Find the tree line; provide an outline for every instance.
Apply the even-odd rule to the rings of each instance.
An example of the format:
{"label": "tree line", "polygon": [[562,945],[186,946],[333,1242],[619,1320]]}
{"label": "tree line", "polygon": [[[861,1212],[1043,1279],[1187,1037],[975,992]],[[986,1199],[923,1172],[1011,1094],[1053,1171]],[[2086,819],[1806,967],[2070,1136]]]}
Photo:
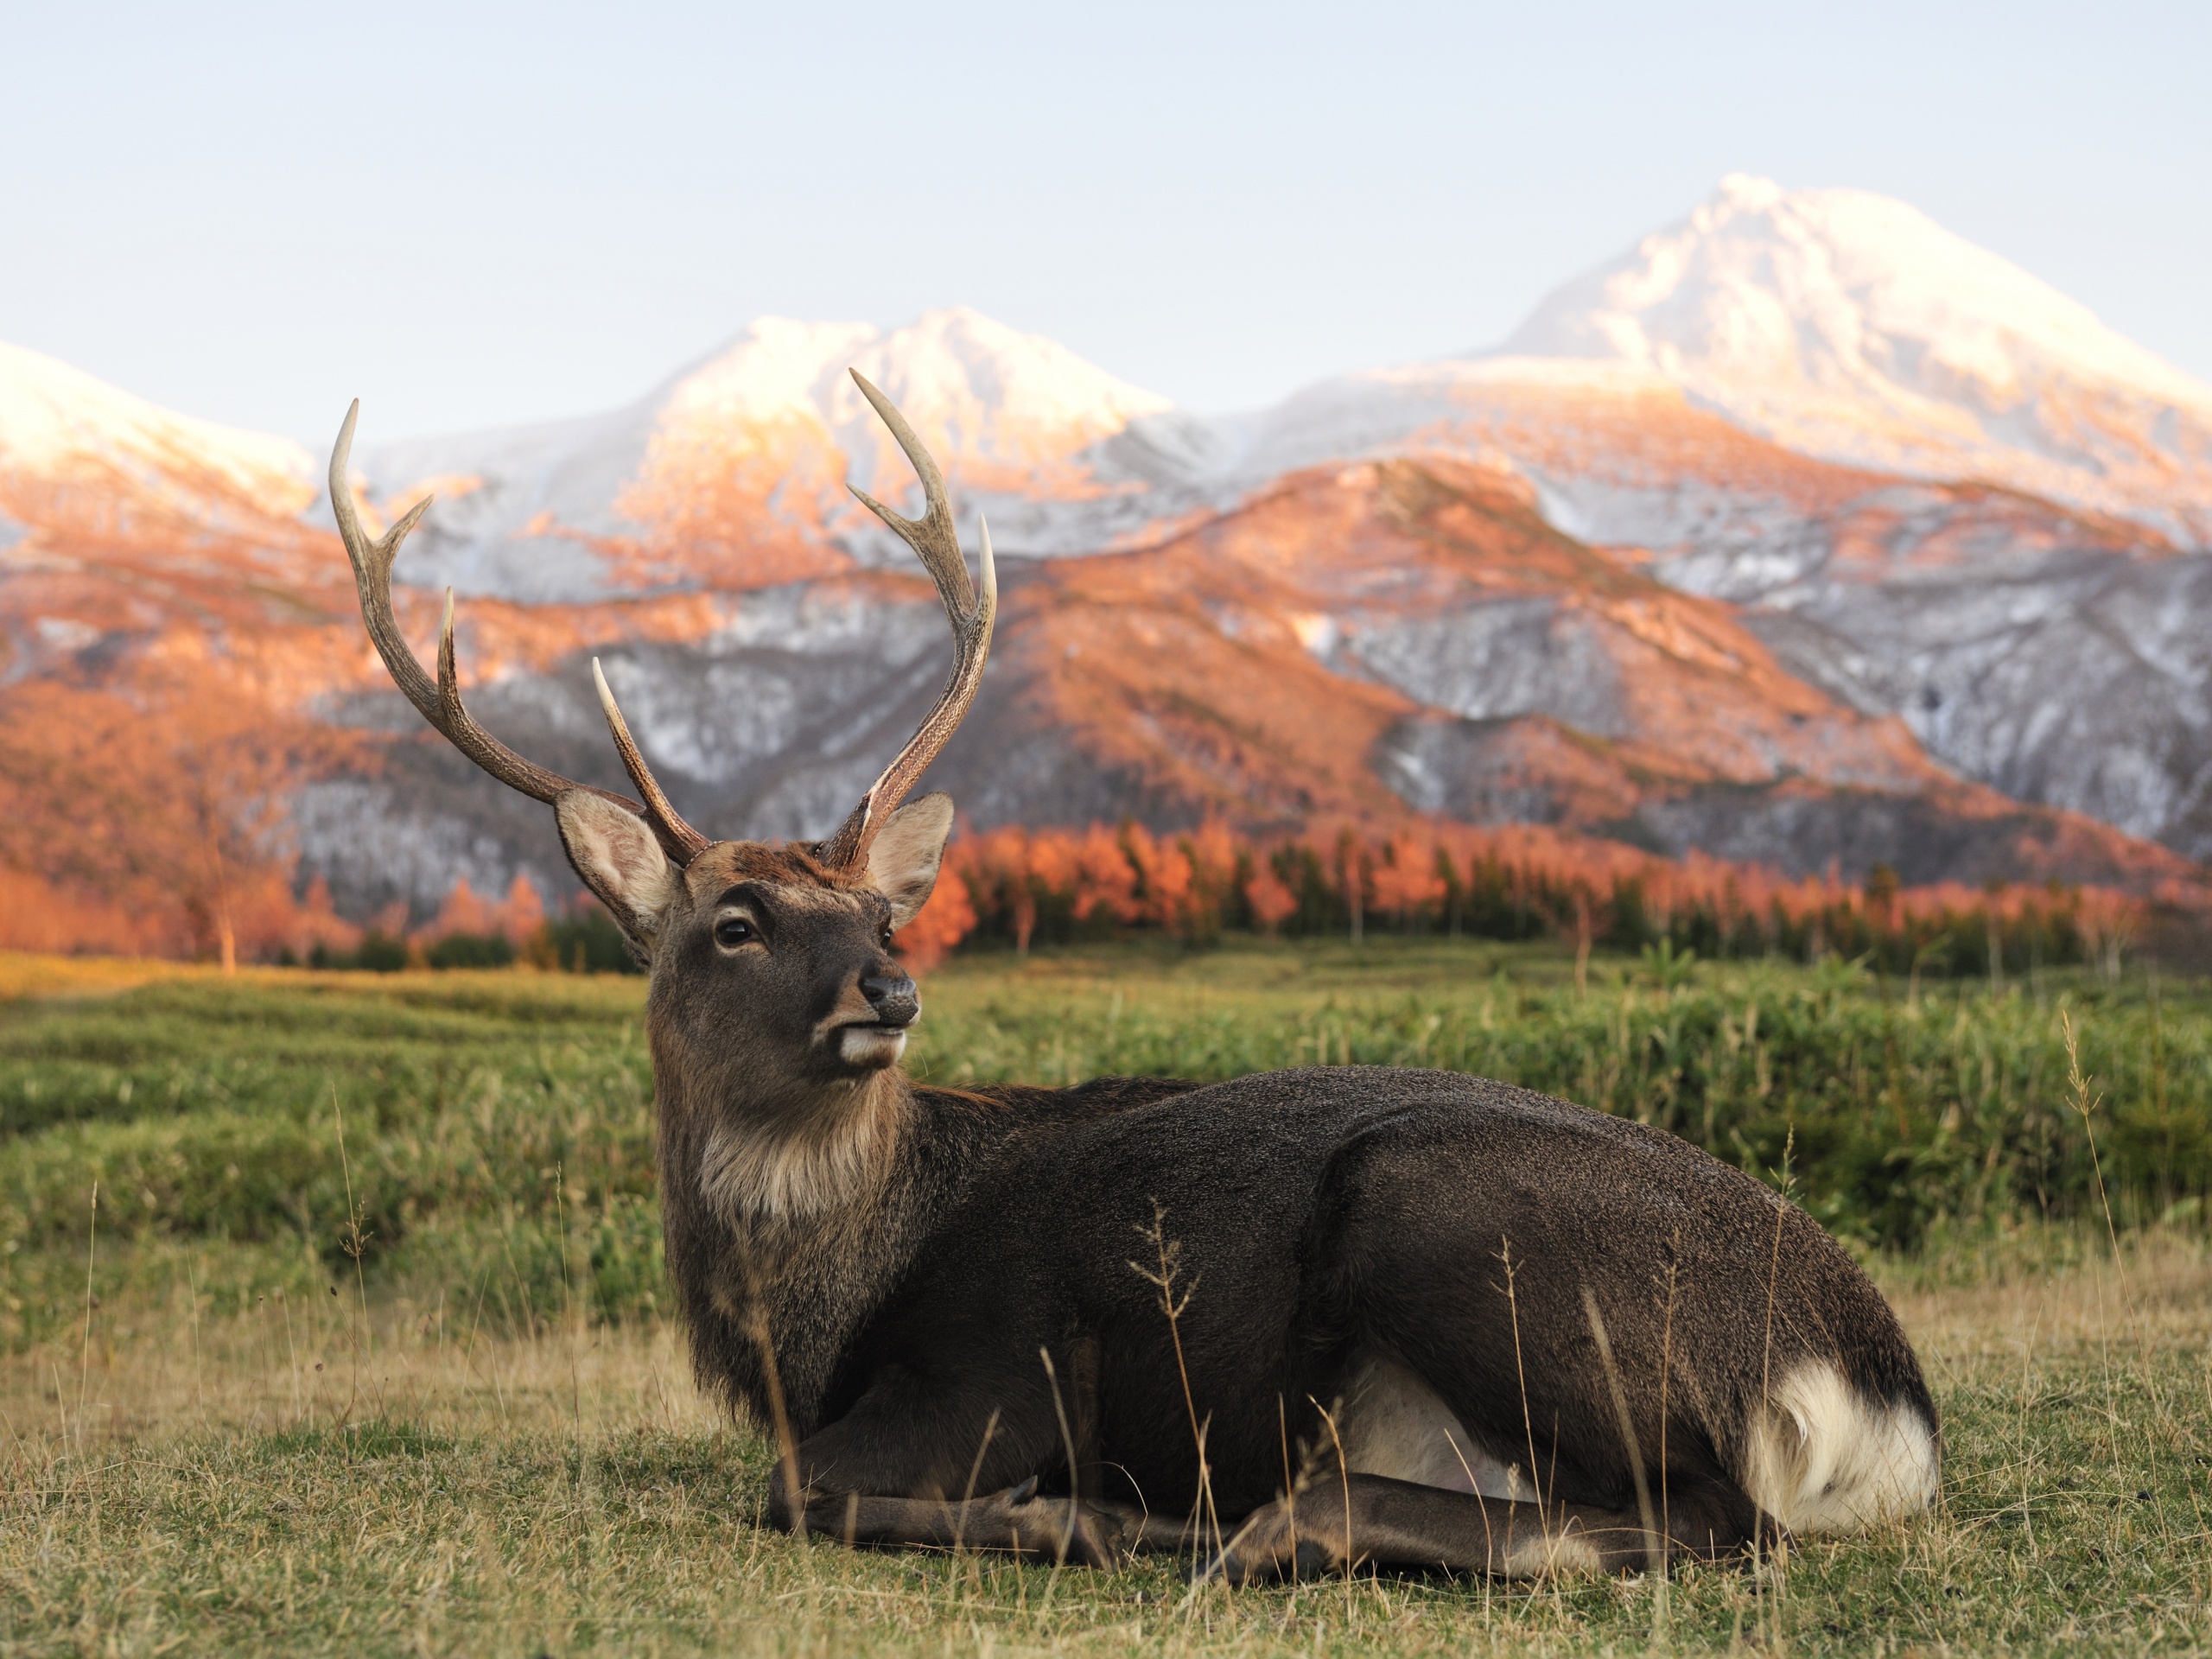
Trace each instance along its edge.
{"label": "tree line", "polygon": [[1350,825],[1269,838],[1244,836],[1216,823],[1164,836],[1130,822],[1079,830],[1002,828],[954,841],[937,897],[901,938],[909,956],[932,962],[953,949],[1065,944],[1145,932],[1203,944],[1232,933],[1360,940],[1372,933],[1572,941],[1582,963],[1598,947],[1633,951],[1657,946],[1711,958],[1778,956],[1811,961],[1833,953],[1901,975],[2005,976],[2045,966],[2093,964],[2113,975],[2143,925],[2145,906],[2126,894],[2059,884],[1904,887],[1892,869],[1878,865],[1857,883],[1836,875],[1797,879],[1703,857],[1664,861],[1624,845],[1520,825],[1486,830],[1422,824],[1380,832]]}

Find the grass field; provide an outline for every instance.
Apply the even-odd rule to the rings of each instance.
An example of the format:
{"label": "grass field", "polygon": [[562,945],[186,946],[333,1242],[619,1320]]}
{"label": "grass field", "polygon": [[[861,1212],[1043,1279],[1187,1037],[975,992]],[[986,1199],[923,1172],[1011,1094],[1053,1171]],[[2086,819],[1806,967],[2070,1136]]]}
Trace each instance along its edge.
{"label": "grass field", "polygon": [[[0,1653],[311,1652],[1606,1652],[1747,1647],[1770,1652],[2192,1652],[2212,1647],[2212,1264],[2199,1223],[2212,1115],[2212,1005],[2193,988],[2050,977],[2010,988],[1881,982],[1850,969],[1614,962],[1577,995],[1565,959],[1539,949],[1381,940],[1341,945],[956,958],[931,979],[918,1065],[937,1078],[1069,1080],[1109,1070],[1221,1076],[1269,1065],[1351,1060],[1465,1066],[1649,1118],[1796,1189],[1866,1257],[1918,1341],[1947,1423],[1946,1494],[1937,1513],[1869,1540],[1807,1546],[1760,1569],[1516,1587],[1391,1576],[1263,1592],[1186,1591],[1166,1562],[1111,1578],[971,1558],[859,1555],[761,1531],[766,1450],[700,1404],[664,1317],[638,980],[525,975],[322,976],[0,961]],[[2069,1076],[2070,1023],[2087,1087]]]}

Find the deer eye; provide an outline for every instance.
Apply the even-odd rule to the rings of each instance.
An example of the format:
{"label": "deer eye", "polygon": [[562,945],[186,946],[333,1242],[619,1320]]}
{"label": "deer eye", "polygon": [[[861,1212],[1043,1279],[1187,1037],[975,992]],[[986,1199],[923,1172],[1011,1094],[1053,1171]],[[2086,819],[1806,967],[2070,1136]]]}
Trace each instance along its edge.
{"label": "deer eye", "polygon": [[741,918],[727,916],[716,924],[714,931],[716,943],[725,948],[734,949],[757,938],[757,931],[750,922]]}

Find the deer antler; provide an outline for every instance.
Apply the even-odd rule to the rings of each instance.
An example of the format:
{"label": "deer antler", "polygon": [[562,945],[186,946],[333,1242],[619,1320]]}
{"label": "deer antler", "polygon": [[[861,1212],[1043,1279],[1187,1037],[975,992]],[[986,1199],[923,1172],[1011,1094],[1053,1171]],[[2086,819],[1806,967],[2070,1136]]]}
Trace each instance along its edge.
{"label": "deer antler", "polygon": [[946,744],[969,708],[979,689],[995,616],[996,592],[995,565],[987,524],[979,524],[980,596],[969,581],[941,473],[906,420],[887,397],[855,369],[852,378],[896,439],[924,486],[926,505],[922,519],[906,519],[855,486],[855,496],[916,551],[937,583],[957,642],[954,667],[938,702],[906,746],[874,783],[836,834],[820,847],[818,856],[833,868],[861,868],[878,830]]}
{"label": "deer antler", "polygon": [[354,571],[365,626],[395,683],[429,725],[482,769],[512,788],[549,804],[564,791],[581,789],[608,799],[644,817],[671,858],[685,864],[711,842],[677,816],[651,775],[594,662],[594,678],[620,753],[645,803],[574,781],[522,758],[485,731],[465,709],[459,694],[455,665],[453,590],[447,590],[435,683],[425,672],[405,642],[396,621],[391,589],[392,568],[401,544],[431,503],[429,497],[416,504],[379,539],[370,541],[358,518],[347,480],[347,467],[359,408],[356,399],[345,419],[331,458],[329,477],[332,507]]}

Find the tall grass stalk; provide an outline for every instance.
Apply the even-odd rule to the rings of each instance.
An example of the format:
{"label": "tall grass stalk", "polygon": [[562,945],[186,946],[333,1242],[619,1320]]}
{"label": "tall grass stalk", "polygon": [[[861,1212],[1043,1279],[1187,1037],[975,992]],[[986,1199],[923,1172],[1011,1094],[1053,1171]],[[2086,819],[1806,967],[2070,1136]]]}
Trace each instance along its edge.
{"label": "tall grass stalk", "polygon": [[1166,1236],[1166,1211],[1155,1200],[1152,1223],[1136,1227],[1140,1236],[1154,1246],[1155,1266],[1131,1261],[1128,1266],[1156,1288],[1167,1324],[1197,1458],[1198,1503],[1190,1521],[1202,1546],[1210,1541],[1212,1554],[1217,1559],[1223,1552],[1223,1533],[1213,1500],[1211,1470],[1206,1455],[1206,1424],[1201,1421],[1191,1388],[1188,1370],[1180,1338],[1179,1320],[1198,1286],[1195,1278],[1177,1296],[1177,1281],[1180,1269],[1180,1243]]}
{"label": "tall grass stalk", "polygon": [[84,1332],[80,1352],[80,1382],[77,1417],[77,1435],[79,1459],[83,1456],[83,1433],[87,1399],[92,1318],[95,1305],[94,1281],[97,1242],[99,1184],[97,1178],[92,1183],[89,1199],[86,1286],[84,1303]]}
{"label": "tall grass stalk", "polygon": [[1608,1332],[1594,1294],[1586,1282],[1581,1290],[1586,1319],[1607,1384],[1624,1448],[1633,1477],[1647,1567],[1654,1584],[1654,1642],[1664,1637],[1669,1544],[1662,1533],[1652,1502],[1641,1450],[1625,1391],[1615,1359]]}
{"label": "tall grass stalk", "polygon": [[342,1110],[334,1084],[331,1093],[333,1116],[346,1201],[346,1221],[341,1233],[340,1245],[355,1266],[357,1289],[355,1340],[352,1348],[351,1389],[347,1403],[340,1422],[350,1422],[359,1393],[359,1370],[363,1341],[373,1341],[368,1319],[364,1260],[369,1236],[361,1225],[366,1213],[354,1195],[350,1160],[346,1151]]}

